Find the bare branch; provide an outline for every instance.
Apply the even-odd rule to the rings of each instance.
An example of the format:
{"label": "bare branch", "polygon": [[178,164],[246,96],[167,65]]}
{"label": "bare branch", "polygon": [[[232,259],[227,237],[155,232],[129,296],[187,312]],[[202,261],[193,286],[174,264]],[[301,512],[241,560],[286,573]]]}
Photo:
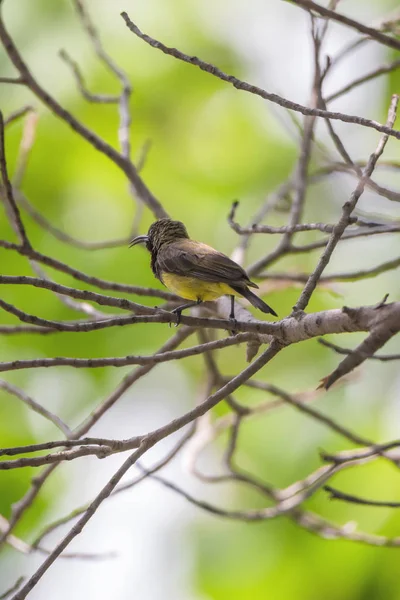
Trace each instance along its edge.
{"label": "bare branch", "polygon": [[0,170],[5,190],[6,207],[8,207],[11,223],[24,249],[30,249],[31,246],[26,234],[25,228],[21,219],[20,213],[14,198],[11,182],[8,175],[5,148],[5,126],[3,114],[0,110]]}
{"label": "bare branch", "polygon": [[328,103],[346,94],[351,91],[357,87],[374,79],[382,75],[387,74],[398,69],[400,66],[400,60],[396,60],[391,63],[378,68],[363,76],[354,80],[350,83],[337,91],[326,98],[326,102]]}
{"label": "bare branch", "polygon": [[[342,347],[321,338],[318,341],[320,344],[332,349],[337,353],[346,355],[351,354],[355,351],[354,350]],[[400,360],[400,354],[395,354],[391,355],[372,355],[367,358],[371,359],[376,360],[384,362],[388,362],[394,360]]]}
{"label": "bare branch", "polygon": [[[232,331],[271,335],[277,338],[285,345],[327,334],[361,331],[369,331],[376,323],[377,317],[381,324],[386,320],[390,321],[398,319],[400,304],[395,302],[380,308],[378,316],[376,305],[344,310],[335,309],[302,315],[301,320],[295,316],[285,318],[279,322],[271,323],[253,319],[246,321],[238,321],[234,324],[227,319],[205,318],[182,315],[181,322],[185,325]],[[0,276],[0,285],[5,283],[34,285],[36,287],[53,290],[76,298],[92,300],[101,305],[112,306],[141,313],[127,318],[123,323],[176,323],[175,315],[169,312],[142,306],[125,299],[106,296],[92,292],[79,290],[44,280],[21,276]],[[80,330],[79,326],[74,323],[69,327],[68,323],[39,319],[35,322],[64,330]],[[82,323],[81,330],[94,330],[122,322],[110,320]],[[19,315],[20,311],[0,299],[0,305],[14,314]]]}
{"label": "bare branch", "polygon": [[130,30],[141,39],[153,47],[160,50],[164,53],[183,61],[196,66],[222,80],[233,85],[236,89],[245,91],[254,94],[288,109],[302,113],[303,115],[327,118],[372,128],[380,132],[400,139],[400,131],[395,130],[390,127],[362,117],[336,112],[327,111],[316,108],[308,108],[302,105],[290,101],[276,94],[267,91],[225,73],[213,65],[205,62],[196,57],[187,55],[183,53],[175,48],[171,48],[143,33],[140,30],[131,20],[125,11],[121,15]]}
{"label": "bare branch", "polygon": [[74,448],[78,446],[98,446],[100,451],[104,446],[107,453],[107,449],[118,450],[122,448],[123,441],[116,440],[105,438],[89,437],[76,439],[70,434],[68,439],[32,444],[24,446],[19,446],[7,448],[0,448],[0,456],[14,456],[20,454],[25,454],[34,453],[39,451],[48,450],[61,447],[70,448]]}
{"label": "bare branch", "polygon": [[[34,547],[21,539],[13,535],[7,537],[7,542],[10,547],[19,552],[26,555],[36,553],[48,556],[51,552],[39,544]],[[115,557],[115,553],[106,552],[102,553],[95,553],[75,552],[71,553],[65,552],[59,558],[66,559],[95,560],[100,560],[109,559]],[[8,521],[0,514],[0,531],[8,527]]]}
{"label": "bare branch", "polygon": [[5,127],[25,116],[27,114],[32,111],[34,111],[33,107],[29,105],[27,105],[13,112],[7,117],[5,118],[4,123]]}
{"label": "bare branch", "polygon": [[63,433],[68,437],[71,433],[70,428],[56,415],[49,411],[29,396],[22,390],[14,385],[3,380],[0,380],[0,387],[12,395],[18,398],[35,412],[36,412],[51,422]]}
{"label": "bare branch", "polygon": [[87,88],[82,74],[77,63],[73,60],[65,50],[60,50],[59,55],[62,60],[70,67],[75,78],[78,88],[80,92],[87,101],[95,103],[104,104],[113,104],[118,103],[119,97],[114,95],[96,94],[90,92]]}
{"label": "bare branch", "polygon": [[[73,438],[78,439],[87,433],[90,429],[117,401],[134,383],[153,369],[155,365],[148,365],[138,368],[124,377],[122,381],[112,393],[99,404],[73,433]],[[6,541],[9,535],[27,510],[31,506],[45,483],[57,466],[57,462],[47,467],[37,476],[32,481],[31,486],[19,502],[13,504],[11,515],[9,519],[8,527],[0,535],[0,545]],[[160,352],[173,350],[183,342],[192,332],[186,328],[182,328],[160,348]]]}
{"label": "bare branch", "polygon": [[[15,385],[0,381],[0,388],[15,396],[58,427],[66,437],[0,449],[0,471],[27,467],[36,470],[28,491],[12,506],[7,519],[0,515],[0,541],[27,555],[36,551],[44,555],[43,563],[14,596],[14,600],[26,598],[57,558],[79,556],[66,550],[104,501],[150,477],[198,507],[225,518],[247,522],[262,521],[284,516],[314,535],[380,546],[400,546],[400,540],[356,531],[354,524],[333,524],[303,508],[306,501],[324,488],[339,496],[343,493],[330,486],[337,473],[383,459],[400,469],[400,441],[375,443],[364,436],[364,432],[311,405],[338,378],[343,386],[356,379],[351,370],[369,358],[398,360],[398,355],[374,355],[400,331],[400,302],[386,303],[386,298],[376,305],[323,311],[308,314],[304,312],[317,285],[343,280],[350,281],[371,277],[400,267],[400,258],[392,256],[372,268],[368,261],[358,271],[323,275],[339,243],[384,234],[379,240],[396,243],[400,227],[395,216],[354,215],[357,202],[366,187],[392,202],[390,208],[396,211],[400,193],[371,179],[375,166],[392,169],[391,177],[399,172],[400,162],[379,160],[389,135],[400,140],[400,131],[394,129],[397,97],[393,97],[386,125],[357,116],[327,110],[326,97],[322,89],[333,65],[370,39],[400,49],[392,19],[383,29],[365,26],[336,12],[340,0],[329,0],[327,10],[310,0],[293,1],[309,12],[314,75],[306,107],[225,73],[212,64],[170,48],[141,32],[125,13],[121,14],[128,28],[147,44],[179,60],[195,66],[227,84],[289,110],[296,129],[297,159],[291,173],[260,203],[253,217],[245,216],[247,227],[242,227],[235,221],[237,201],[232,208],[227,222],[241,237],[232,258],[245,267],[247,250],[253,240],[266,247],[246,272],[258,279],[263,268],[285,258],[293,272],[266,273],[259,294],[288,289],[295,282],[306,284],[291,315],[275,323],[257,319],[238,301],[236,325],[227,319],[229,298],[207,303],[182,317],[182,325],[161,348],[148,354],[80,358],[80,351],[64,357],[52,357],[51,349],[29,359],[17,352],[15,359],[0,363],[0,371],[62,366],[77,368],[120,367],[133,364],[142,365],[128,372],[74,430]],[[19,209],[59,241],[84,250],[106,249],[126,244],[127,238],[100,242],[80,241],[62,230],[37,209],[20,190],[35,135],[36,114],[29,115],[25,122],[11,188],[4,148],[4,123],[2,133],[0,198],[18,235],[18,244],[0,240],[0,250],[9,263],[0,277],[0,292],[0,308],[25,325],[0,325],[0,335],[76,332],[84,333],[126,325],[135,350],[134,324],[175,323],[176,317],[171,311],[179,297],[162,290],[140,287],[97,278],[32,248],[18,226]],[[38,83],[0,18],[0,43],[16,69],[16,77],[0,77],[0,83],[25,86],[57,117],[124,173],[137,206],[130,228],[139,229],[145,205],[159,218],[168,214],[143,181],[140,173],[149,148],[146,144],[132,163],[130,139],[131,114],[130,107],[131,84],[126,74],[107,52],[83,0],[71,2],[96,55],[118,82],[117,94],[91,94],[82,75],[86,71],[64,52],[62,56],[72,71],[82,95],[92,102],[114,102],[119,108],[117,150],[70,113]],[[250,418],[254,420],[283,405],[290,406],[356,448],[320,453],[321,465],[280,487],[241,468],[243,432]],[[206,370],[191,405],[175,417],[128,439],[94,437],[89,434],[120,398],[159,363],[200,355]],[[90,456],[102,459],[127,451],[128,458],[91,502],[45,526],[33,545],[12,534],[60,463]],[[293,393],[264,381],[270,370],[263,368],[290,345],[324,335],[366,331],[365,339],[354,351],[325,343],[346,357],[318,388]],[[205,484],[228,483],[258,494],[256,509],[245,507],[233,510],[198,498],[156,473],[181,453],[186,444],[188,469]],[[346,178],[349,173],[358,184],[336,218],[314,223],[308,199],[312,186]],[[378,130],[384,135],[369,160],[354,161],[333,126],[336,120]],[[89,316],[55,321],[47,317],[46,304],[25,302],[23,311],[13,304],[19,304],[17,285],[27,285],[50,292],[71,308]],[[339,22],[369,36],[353,42],[333,57],[323,57],[323,45],[330,23]],[[180,441],[158,462],[149,468],[138,463],[146,452],[182,430]],[[397,60],[356,78],[328,98],[333,100],[365,82],[399,68]],[[229,367],[232,350],[223,350],[246,342],[248,366],[228,377],[220,366]],[[334,144],[341,157],[339,161],[317,137],[316,118],[325,119]],[[294,272],[297,259],[320,248],[321,254],[312,273]],[[44,535],[69,522],[69,530],[51,552],[40,544]],[[126,298],[97,292],[104,290],[163,299],[160,307],[146,306]],[[218,447],[218,463],[204,471],[201,460],[212,444]],[[397,507],[400,503],[375,501],[348,495],[350,502]],[[14,260],[34,269],[37,277],[28,277],[14,272]],[[97,291],[57,283],[67,275]],[[126,482],[120,480],[135,464],[141,473]],[[34,110],[26,106],[9,117],[9,123]],[[269,248],[270,238],[257,238],[256,234],[278,235],[276,247]],[[247,389],[255,397],[243,404],[238,391]],[[189,347],[186,340],[195,332],[200,342]],[[42,268],[49,267],[58,272],[54,282]],[[307,243],[297,244],[295,236],[318,232],[305,238]],[[236,332],[225,337],[212,330]],[[30,294],[40,301],[40,293],[29,289]],[[81,558],[99,558],[84,553]],[[223,401],[227,406],[214,410]],[[221,349],[223,363],[216,354]],[[111,307],[102,313],[99,307]]]}
{"label": "bare branch", "polygon": [[2,83],[7,84],[20,85],[25,83],[23,79],[22,78],[4,77],[0,77],[0,84]]}
{"label": "bare branch", "polygon": [[[272,234],[281,234],[314,231],[319,231],[327,233],[331,233],[335,226],[334,224],[318,223],[312,223],[292,225],[293,226],[288,225],[279,227],[275,227],[266,225],[254,225],[250,227],[241,227],[238,223],[234,221],[236,210],[240,202],[236,201],[232,205],[232,207],[228,217],[228,221],[233,230],[240,235],[257,234],[261,233]],[[357,219],[355,216],[352,220],[352,224],[357,223]]]}
{"label": "bare branch", "polygon": [[[147,479],[148,475],[156,472],[171,462],[192,436],[194,432],[194,426],[188,430],[188,431],[179,441],[166,456],[151,467],[147,469],[147,473],[134,478],[134,479],[122,484],[115,489],[110,496],[110,498],[114,497],[120,493],[131,489],[146,479]],[[44,537],[59,527],[69,522],[84,513],[89,508],[89,503],[72,511],[68,514],[54,521],[45,527],[37,537],[32,544],[33,549],[34,548],[40,545]]]}
{"label": "bare branch", "polygon": [[84,125],[65,109],[51,96],[38,83],[23,60],[18,50],[6,29],[0,13],[0,39],[10,59],[24,81],[25,85],[57,116],[74,130],[79,135],[97,150],[106,156],[124,172],[128,179],[134,187],[136,193],[141,199],[152,211],[157,218],[166,217],[167,213],[160,203],[145,184],[138,174],[136,169],[132,162],[118,152],[111,146]]}
{"label": "bare branch", "polygon": [[27,326],[16,326],[0,325],[0,335],[5,335],[26,334],[36,334],[45,335],[55,333],[57,333],[57,330],[45,327]]}
{"label": "bare branch", "polygon": [[101,504],[112,492],[120,480],[137,460],[149,448],[144,444],[139,448],[126,460],[92,503],[78,522],[55,548],[47,558],[15,596],[13,600],[24,600],[49,568],[68,545],[82,530]]}
{"label": "bare branch", "polygon": [[[34,457],[24,457],[12,460],[8,460],[0,461],[0,470],[5,470],[18,469],[28,467],[39,467],[55,463],[58,464],[65,461],[71,461],[86,456],[96,456],[99,458],[105,458],[114,452],[107,446],[87,446],[83,446],[69,450],[61,451],[42,456]],[[137,447],[136,443],[133,447]]]}
{"label": "bare branch", "polygon": [[138,449],[134,451],[118,470],[109,481],[76,524],[63,539],[19,592],[15,595],[14,600],[23,600],[67,546],[82,530],[101,504],[112,492],[125,474],[146,451],[158,442],[191,422],[195,419],[204,414],[230,393],[236,389],[245,381],[260,369],[278,353],[282,347],[274,342],[263,354],[230,382],[221,388],[204,402],[184,415],[172,421],[168,424],[148,434],[142,441]]}
{"label": "bare branch", "polygon": [[98,304],[106,306],[112,306],[141,314],[151,314],[155,310],[126,299],[107,296],[86,290],[80,290],[59,284],[47,279],[43,279],[26,276],[0,276],[0,284],[27,285],[31,285],[35,287],[45,289],[64,295],[83,300],[96,302]]}
{"label": "bare branch", "polygon": [[[305,309],[321,275],[327,265],[334,250],[349,223],[349,218],[364,190],[365,184],[365,180],[370,177],[380,156],[382,155],[388,139],[386,134],[382,136],[376,149],[371,155],[360,180],[349,201],[345,203],[342,210],[342,214],[330,237],[329,241],[314,271],[307,282],[294,308],[294,311],[300,311]],[[393,95],[391,103],[387,122],[390,127],[395,122],[398,100],[398,95]]]}
{"label": "bare branch", "polygon": [[22,576],[18,578],[18,579],[13,586],[0,595],[0,600],[6,600],[12,594],[17,591],[17,589],[21,586],[25,579],[26,578]]}
{"label": "bare branch", "polygon": [[[356,281],[375,277],[386,272],[397,269],[400,265],[400,257],[388,261],[374,267],[366,269],[361,269],[357,271],[345,273],[334,273],[327,275],[321,276],[318,281],[318,284],[337,281]],[[309,280],[311,274],[303,273],[265,273],[260,274],[260,278],[267,280],[283,280],[300,282],[305,283]],[[347,238],[342,237],[342,240]]]}
{"label": "bare branch", "polygon": [[341,464],[344,462],[352,461],[361,458],[382,456],[382,451],[392,459],[398,461],[400,456],[399,452],[387,452],[400,447],[400,440],[395,440],[390,442],[382,444],[373,444],[366,448],[348,451],[343,451],[333,455],[322,452],[320,454],[322,460],[336,464]]}
{"label": "bare branch", "polygon": [[72,276],[73,278],[84,282],[102,289],[106,289],[128,293],[132,293],[141,296],[158,297],[167,300],[177,300],[178,297],[170,293],[160,289],[147,288],[103,280],[94,276],[88,275],[64,263],[53,258],[40,253],[33,249],[25,249],[15,244],[0,240],[0,247],[9,250],[14,251],[33,260],[46,265],[54,269]]}
{"label": "bare branch", "polygon": [[57,239],[62,242],[85,250],[93,251],[110,249],[128,245],[133,236],[130,235],[124,238],[95,242],[80,240],[72,236],[55,226],[31,204],[21,190],[14,190],[14,194],[19,204],[31,217],[35,222]]}
{"label": "bare branch", "polygon": [[[323,379],[323,384],[326,390],[336,381],[341,377],[345,375],[361,364],[383,346],[395,335],[400,332],[400,319],[389,320],[384,323],[376,324],[371,330],[369,334],[363,342],[345,358],[335,370],[327,377]],[[343,311],[352,313],[350,308],[344,307]]]}
{"label": "bare branch", "polygon": [[309,11],[309,10],[314,11],[323,17],[329,18],[355,30],[384,45],[397,50],[400,50],[400,41],[381,32],[373,28],[364,25],[342,14],[319,5],[310,0],[292,0],[293,3]]}
{"label": "bare branch", "polygon": [[324,486],[324,489],[330,494],[330,499],[335,500],[340,500],[351,503],[356,504],[377,507],[396,508],[400,508],[400,502],[388,501],[382,501],[372,500],[348,494],[338,490],[330,486]]}
{"label": "bare branch", "polygon": [[128,356],[117,358],[112,357],[108,358],[90,358],[86,359],[63,357],[10,361],[12,362],[0,362],[0,372],[11,371],[30,368],[65,366],[70,366],[76,368],[95,368],[111,366],[116,367],[122,367],[132,365],[150,365],[168,361],[182,359],[186,357],[198,355],[209,350],[214,350],[239,344],[247,341],[252,337],[252,333],[242,333],[234,336],[210,342],[185,349],[146,356]]}

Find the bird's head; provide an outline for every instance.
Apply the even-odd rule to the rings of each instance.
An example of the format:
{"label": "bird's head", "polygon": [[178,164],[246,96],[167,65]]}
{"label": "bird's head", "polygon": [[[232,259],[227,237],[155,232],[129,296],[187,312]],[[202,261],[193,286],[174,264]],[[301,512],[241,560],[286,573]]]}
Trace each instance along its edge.
{"label": "bird's head", "polygon": [[130,243],[130,247],[140,243],[145,243],[147,249],[151,252],[157,252],[163,245],[172,243],[178,239],[187,238],[189,237],[185,226],[182,222],[173,220],[166,218],[155,221],[149,228],[147,235],[141,235],[134,238]]}

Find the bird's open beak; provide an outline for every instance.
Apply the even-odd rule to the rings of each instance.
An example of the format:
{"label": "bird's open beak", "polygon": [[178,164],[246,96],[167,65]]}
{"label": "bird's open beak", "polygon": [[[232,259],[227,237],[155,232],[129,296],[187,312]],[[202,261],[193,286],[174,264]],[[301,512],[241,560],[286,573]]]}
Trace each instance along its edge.
{"label": "bird's open beak", "polygon": [[147,243],[148,239],[148,235],[141,235],[132,239],[129,245],[130,248],[138,244],[145,243]]}

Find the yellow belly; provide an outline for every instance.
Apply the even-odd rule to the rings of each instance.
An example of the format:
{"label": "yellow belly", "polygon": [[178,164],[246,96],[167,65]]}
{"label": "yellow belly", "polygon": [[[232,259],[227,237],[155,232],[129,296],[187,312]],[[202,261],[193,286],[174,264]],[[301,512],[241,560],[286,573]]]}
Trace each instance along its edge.
{"label": "yellow belly", "polygon": [[231,287],[223,283],[205,281],[195,278],[177,275],[163,272],[162,279],[165,286],[173,293],[185,299],[189,300],[212,301],[224,295],[238,295]]}

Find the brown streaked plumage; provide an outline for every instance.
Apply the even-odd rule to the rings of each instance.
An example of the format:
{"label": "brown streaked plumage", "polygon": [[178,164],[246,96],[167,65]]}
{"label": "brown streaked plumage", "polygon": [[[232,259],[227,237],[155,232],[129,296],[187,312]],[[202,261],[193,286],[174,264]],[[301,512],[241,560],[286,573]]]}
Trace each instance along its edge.
{"label": "brown streaked plumage", "polygon": [[139,243],[144,243],[151,254],[151,267],[155,276],[170,290],[185,299],[192,301],[173,310],[179,323],[181,311],[204,301],[215,300],[223,295],[231,295],[231,311],[230,318],[234,320],[234,295],[244,296],[252,305],[264,312],[277,316],[274,310],[251,291],[249,287],[258,288],[256,284],[250,280],[244,269],[224,254],[205,244],[190,239],[185,226],[182,222],[169,219],[160,219],[151,225],[147,235],[138,236],[132,240],[130,247]]}

